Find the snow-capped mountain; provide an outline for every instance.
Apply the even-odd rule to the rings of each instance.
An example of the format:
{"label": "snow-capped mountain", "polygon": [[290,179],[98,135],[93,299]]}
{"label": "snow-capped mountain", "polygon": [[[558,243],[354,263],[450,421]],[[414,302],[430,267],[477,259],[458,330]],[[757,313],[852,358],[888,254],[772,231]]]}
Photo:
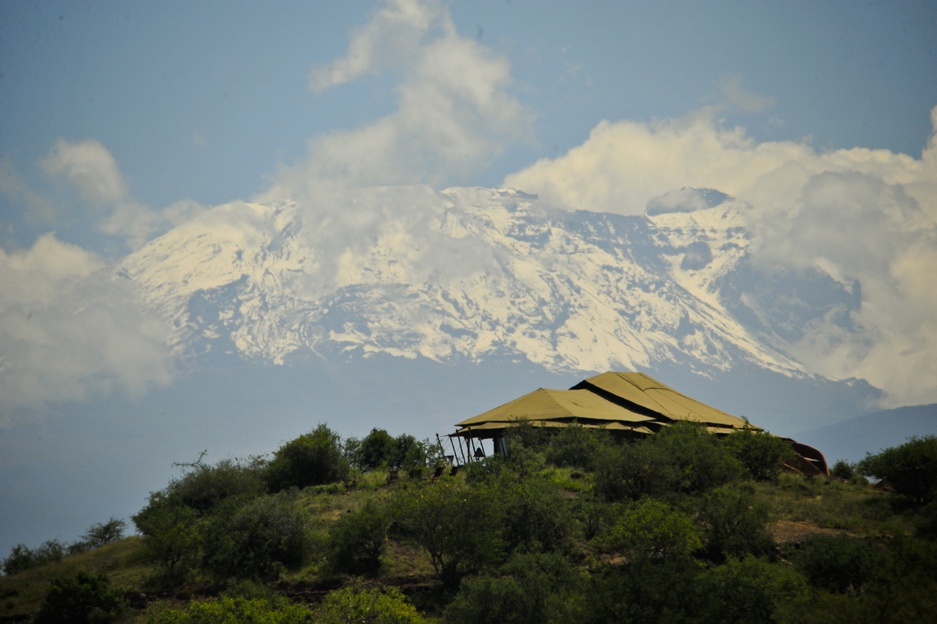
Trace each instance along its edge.
{"label": "snow-capped mountain", "polygon": [[[804,428],[814,416],[831,422],[850,415],[876,392],[863,382],[833,382],[813,375],[786,350],[812,322],[841,319],[844,327],[858,302],[853,288],[817,271],[793,273],[756,267],[750,260],[751,237],[745,226],[747,205],[716,191],[688,189],[652,201],[644,216],[556,210],[523,193],[505,189],[395,187],[356,190],[316,202],[236,203],[219,206],[156,239],[123,260],[116,273],[137,287],[148,307],[157,310],[173,325],[172,346],[182,358],[234,357],[245,363],[300,366],[309,362],[357,362],[381,378],[385,369],[367,361],[438,364],[446,368],[436,386],[452,385],[456,369],[513,371],[511,361],[555,378],[611,370],[640,370],[663,375],[665,380],[737,414],[792,419],[789,425]],[[419,364],[421,379],[435,373]]]}
{"label": "snow-capped mountain", "polygon": [[759,334],[757,323],[745,323],[744,310],[731,297],[744,270],[749,239],[741,216],[745,206],[713,191],[695,193],[697,208],[652,206],[644,217],[553,210],[516,191],[458,187],[439,192],[423,187],[357,190],[343,207],[309,207],[292,202],[272,204],[237,203],[221,206],[151,242],[123,262],[118,273],[136,283],[149,306],[159,309],[174,326],[173,347],[189,355],[218,349],[278,364],[308,353],[386,354],[439,361],[480,361],[495,355],[516,355],[554,371],[594,371],[612,369],[646,369],[664,362],[680,361],[694,371],[727,370],[742,361],[789,375],[804,374],[802,367]]}

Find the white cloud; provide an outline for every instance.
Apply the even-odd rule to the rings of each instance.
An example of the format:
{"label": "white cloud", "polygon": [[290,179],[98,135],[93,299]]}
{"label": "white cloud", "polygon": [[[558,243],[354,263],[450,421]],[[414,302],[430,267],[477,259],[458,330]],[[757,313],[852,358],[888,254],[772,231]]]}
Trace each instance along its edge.
{"label": "white cloud", "polygon": [[[805,142],[756,142],[740,128],[723,128],[715,119],[711,109],[684,118],[639,122],[601,122],[582,145],[555,159],[544,159],[506,178],[504,185],[539,194],[542,199],[568,209],[588,209],[640,215],[651,200],[684,187],[714,188],[742,199],[753,207],[747,214],[753,234],[753,261],[763,266],[815,267],[861,284],[862,306],[853,319],[862,330],[852,333],[837,332],[830,326],[817,328],[792,350],[815,372],[838,377],[858,376],[886,390],[890,404],[937,402],[937,325],[931,275],[937,267],[937,136],[933,135],[920,158],[883,150],[856,148],[821,153]],[[724,95],[746,102],[749,98],[729,83]],[[937,129],[937,107],[932,112],[932,122]],[[767,102],[749,101],[752,109]]]}
{"label": "white cloud", "polygon": [[[93,210],[98,229],[107,234],[124,238],[131,248],[138,248],[158,233],[189,218],[202,209],[195,201],[184,200],[162,210],[155,210],[135,200],[130,193],[128,181],[107,148],[98,141],[89,139],[78,142],[70,142],[59,138],[46,157],[40,161],[41,168],[50,177],[63,179],[78,192],[79,198]],[[16,188],[11,173],[0,168],[0,189],[36,204],[39,200],[39,194]],[[50,200],[42,200],[41,205],[51,206]],[[56,211],[50,208],[47,212],[51,215]]]}
{"label": "white cloud", "polygon": [[50,152],[40,163],[44,171],[51,176],[62,176],[76,188],[84,200],[97,205],[107,205],[125,201],[129,191],[127,183],[109,151],[99,141],[87,140],[74,143],[59,138]]}
{"label": "white cloud", "polygon": [[399,105],[393,113],[361,128],[330,133],[310,140],[308,158],[298,165],[282,168],[265,197],[316,197],[323,184],[338,184],[348,187],[422,183],[445,185],[463,180],[498,156],[507,144],[531,135],[533,117],[508,91],[512,81],[508,62],[472,39],[458,35],[446,8],[436,0],[400,0],[387,3],[367,25],[352,32],[347,54],[329,64],[314,68],[311,77],[312,90],[321,91],[367,75],[393,71],[401,76],[397,91]]}
{"label": "white cloud", "polygon": [[161,321],[140,310],[126,285],[111,278],[100,258],[82,248],[60,241],[52,234],[45,234],[28,250],[10,253],[0,249],[0,370],[0,424],[9,424],[15,409],[40,407],[45,402],[87,399],[91,396],[121,391],[132,395],[143,392],[149,385],[169,383],[172,372],[165,341],[168,329]]}
{"label": "white cloud", "polygon": [[748,113],[760,113],[774,106],[774,99],[769,97],[757,94],[747,89],[742,83],[741,76],[735,75],[723,76],[718,85],[717,107],[737,110]]}

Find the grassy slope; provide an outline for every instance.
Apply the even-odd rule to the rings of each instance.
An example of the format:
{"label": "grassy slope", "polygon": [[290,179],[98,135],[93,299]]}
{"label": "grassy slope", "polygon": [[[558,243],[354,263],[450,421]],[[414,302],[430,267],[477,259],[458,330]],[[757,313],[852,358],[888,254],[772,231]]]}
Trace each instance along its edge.
{"label": "grassy slope", "polygon": [[[893,513],[885,495],[870,486],[817,478],[811,479],[785,473],[776,483],[756,484],[757,495],[770,503],[773,519],[769,528],[778,543],[797,543],[810,533],[844,531],[853,535],[896,535],[910,532],[907,521]],[[107,575],[114,586],[136,597],[183,602],[190,596],[216,591],[207,585],[178,588],[172,593],[154,592],[147,582],[154,570],[143,558],[141,537],[129,537],[118,542],[13,576],[0,576],[0,622],[22,620],[37,610],[50,580],[57,577],[74,575],[80,570]],[[309,488],[303,492],[300,501],[311,517],[313,531],[322,541],[326,538],[329,526],[342,515],[359,508],[369,499],[386,497],[393,486],[386,485],[386,473],[376,472],[365,475],[353,490],[335,486]],[[435,582],[428,560],[412,545],[392,541],[388,543],[387,562],[379,581],[385,585],[395,585],[408,594],[417,606],[432,613]],[[276,588],[297,601],[314,601],[348,579],[329,579],[320,574],[318,563],[283,578]],[[583,487],[564,470],[548,469],[552,477],[569,488],[569,497]],[[142,612],[130,610],[127,621],[131,621]]]}

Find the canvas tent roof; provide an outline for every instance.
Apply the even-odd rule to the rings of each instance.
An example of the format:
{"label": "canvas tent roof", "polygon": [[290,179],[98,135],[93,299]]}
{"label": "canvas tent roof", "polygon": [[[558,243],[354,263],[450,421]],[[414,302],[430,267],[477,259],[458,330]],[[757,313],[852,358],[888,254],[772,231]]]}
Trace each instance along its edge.
{"label": "canvas tent roof", "polygon": [[641,411],[647,410],[670,421],[688,420],[719,428],[739,429],[753,427],[744,420],[693,399],[643,373],[607,372],[582,381],[574,388],[591,390],[619,404]]}
{"label": "canvas tent roof", "polygon": [[493,437],[506,428],[525,421],[540,426],[564,426],[574,423],[583,426],[639,433],[650,433],[655,429],[681,419],[702,423],[713,433],[729,433],[737,429],[751,427],[747,422],[689,397],[642,373],[607,372],[585,380],[568,390],[539,389],[481,414],[458,423],[456,434],[465,437]]}
{"label": "canvas tent roof", "polygon": [[628,423],[633,425],[653,421],[653,417],[639,413],[611,402],[587,390],[553,390],[542,388],[474,417],[456,424],[461,429],[470,428],[477,431],[483,425],[496,425],[502,428],[507,424],[515,424],[521,421],[530,421],[540,423],[559,422],[570,423],[574,421],[584,424],[603,425],[607,426],[614,423]]}

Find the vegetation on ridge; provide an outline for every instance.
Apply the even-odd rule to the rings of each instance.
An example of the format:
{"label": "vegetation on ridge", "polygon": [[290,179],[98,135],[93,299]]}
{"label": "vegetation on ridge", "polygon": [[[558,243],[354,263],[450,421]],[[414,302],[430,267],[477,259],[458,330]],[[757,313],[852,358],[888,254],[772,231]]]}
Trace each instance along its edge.
{"label": "vegetation on ridge", "polygon": [[782,470],[788,447],[778,439],[755,431],[718,438],[691,424],[679,424],[642,439],[616,443],[604,432],[575,427],[552,430],[520,425],[511,433],[511,458],[489,457],[451,472],[435,445],[376,429],[361,440],[342,440],[325,425],[283,445],[268,459],[194,461],[132,518],[140,535],[122,539],[123,523],[113,519],[89,529],[81,548],[17,545],[5,560],[0,585],[0,621],[192,623],[241,622],[390,622],[897,622],[927,620],[937,605],[937,438],[916,438],[853,465],[837,462],[833,478],[806,477]]}

